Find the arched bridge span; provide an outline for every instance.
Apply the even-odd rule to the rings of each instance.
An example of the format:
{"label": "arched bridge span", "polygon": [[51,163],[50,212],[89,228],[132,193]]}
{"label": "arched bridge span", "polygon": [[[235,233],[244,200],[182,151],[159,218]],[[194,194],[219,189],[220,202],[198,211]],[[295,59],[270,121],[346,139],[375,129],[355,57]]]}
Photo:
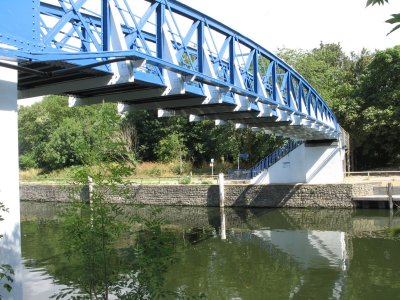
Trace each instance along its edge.
{"label": "arched bridge span", "polygon": [[[194,121],[208,118],[220,123],[231,120],[238,128],[248,127],[317,144],[298,149],[270,174],[266,171],[259,175],[260,180],[274,176],[285,183],[296,182],[336,183],[343,179],[341,146],[319,145],[338,138],[340,130],[334,115],[323,100],[304,78],[279,58],[256,43],[221,23],[176,1],[157,0],[8,0],[1,3],[0,23],[0,200],[10,210],[4,216],[0,232],[6,241],[13,241],[13,247],[4,247],[0,240],[0,251],[4,257],[14,257],[17,272],[21,263],[19,222],[18,139],[17,99],[52,94],[70,95],[70,105],[83,105],[109,101],[119,102],[120,112],[136,109],[159,109],[159,116],[186,114]],[[21,277],[19,273],[13,286],[13,298],[22,299]]]}
{"label": "arched bridge span", "polygon": [[91,104],[106,101],[120,102],[119,109],[124,112],[133,109],[159,109],[159,116],[186,114],[194,121],[208,118],[220,123],[228,120],[234,122],[238,128],[248,127],[303,140],[337,139],[340,130],[334,115],[322,98],[303,77],[279,58],[258,44],[221,23],[179,2],[171,0],[15,0],[2,3],[4,7],[0,13],[0,56],[3,60],[0,66],[18,70],[18,97],[22,98],[50,94],[69,94],[71,105]]}

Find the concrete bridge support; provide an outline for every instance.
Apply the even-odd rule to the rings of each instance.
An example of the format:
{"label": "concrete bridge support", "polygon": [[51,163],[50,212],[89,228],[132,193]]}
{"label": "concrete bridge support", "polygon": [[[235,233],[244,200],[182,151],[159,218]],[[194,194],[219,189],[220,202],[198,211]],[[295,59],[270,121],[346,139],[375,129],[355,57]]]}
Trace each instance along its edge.
{"label": "concrete bridge support", "polygon": [[9,211],[0,213],[4,219],[0,224],[0,235],[4,235],[0,242],[0,264],[10,264],[13,268],[15,272],[14,281],[11,285],[13,289],[11,293],[8,293],[1,288],[0,293],[4,299],[23,299],[22,290],[22,283],[21,248],[20,225],[19,177],[18,144],[18,123],[17,100],[17,71],[0,67],[0,166],[0,200]]}
{"label": "concrete bridge support", "polygon": [[310,141],[306,142],[291,152],[269,168],[251,180],[251,184],[281,184],[298,183],[321,184],[334,184],[343,182],[345,169],[344,168],[344,152],[340,141],[327,141]]}

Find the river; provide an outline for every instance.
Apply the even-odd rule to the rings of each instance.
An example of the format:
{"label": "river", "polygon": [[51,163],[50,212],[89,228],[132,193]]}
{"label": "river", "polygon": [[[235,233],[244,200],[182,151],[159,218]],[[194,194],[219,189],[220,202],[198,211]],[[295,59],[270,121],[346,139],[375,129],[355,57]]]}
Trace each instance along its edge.
{"label": "river", "polygon": [[[124,233],[118,236],[111,262],[106,269],[99,265],[88,269],[88,254],[97,249],[90,248],[79,253],[65,254],[67,240],[62,239],[62,220],[57,216],[61,204],[22,202],[22,221],[21,225],[23,268],[23,287],[24,299],[47,299],[52,296],[67,299],[74,296],[93,297],[97,289],[102,291],[103,298],[114,299],[350,299],[400,299],[400,238],[390,237],[385,229],[390,226],[400,226],[400,214],[391,214],[386,210],[268,209],[230,209],[183,207],[167,207],[157,210],[147,207],[121,207],[129,215],[140,214],[143,221],[155,217],[160,224],[159,229],[144,230],[138,222],[128,227]],[[97,279],[107,273],[107,289],[98,286],[106,281]]]}

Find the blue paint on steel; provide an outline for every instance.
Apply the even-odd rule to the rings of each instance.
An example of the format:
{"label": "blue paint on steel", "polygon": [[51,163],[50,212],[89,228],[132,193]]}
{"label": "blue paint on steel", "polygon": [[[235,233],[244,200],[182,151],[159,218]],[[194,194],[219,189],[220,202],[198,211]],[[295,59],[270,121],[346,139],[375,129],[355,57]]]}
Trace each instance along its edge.
{"label": "blue paint on steel", "polygon": [[229,83],[234,84],[235,84],[234,72],[235,54],[234,38],[233,35],[230,39],[229,46]]}
{"label": "blue paint on steel", "polygon": [[108,51],[109,49],[109,41],[110,21],[109,17],[110,11],[109,4],[108,0],[102,0],[102,50],[104,51]]}
{"label": "blue paint on steel", "polygon": [[204,71],[203,67],[204,61],[204,50],[203,46],[204,40],[204,22],[202,21],[201,20],[197,28],[198,33],[197,34],[197,68],[198,72],[202,73]]}
{"label": "blue paint on steel", "polygon": [[[111,71],[108,61],[117,58],[129,60],[145,59],[145,65],[134,71],[134,77],[154,85],[161,85],[165,82],[161,70],[165,69],[191,78],[191,82],[186,82],[186,86],[200,95],[204,94],[203,84],[207,84],[223,88],[226,92],[226,98],[233,99],[234,93],[248,98],[250,109],[258,111],[256,101],[275,107],[322,125],[325,119],[332,124],[337,133],[341,132],[332,112],[319,95],[304,78],[278,57],[256,43],[221,23],[177,1],[171,0],[149,0],[147,9],[138,13],[135,6],[130,6],[128,0],[99,0],[99,10],[93,9],[86,4],[96,2],[85,0],[68,1],[64,0],[51,4],[34,0],[30,6],[26,4],[26,0],[3,1],[0,13],[0,42],[17,48],[19,50],[0,49],[0,56],[48,63],[65,62],[83,66],[99,62],[94,68],[107,72]],[[121,31],[125,35],[129,50],[125,51],[109,51],[111,12],[110,5],[115,6],[121,21]],[[169,43],[176,51],[178,65],[164,57],[166,47],[164,43]],[[203,72],[206,59],[214,65],[216,72],[215,78]],[[234,77],[237,69],[244,86]],[[19,15],[19,25],[15,26],[14,18]],[[182,17],[190,26],[186,27],[181,24]],[[265,90],[266,96],[259,92]],[[71,68],[70,72],[77,71]]]}
{"label": "blue paint on steel", "polygon": [[38,20],[39,0],[32,0],[28,1],[24,0],[14,0],[10,1],[1,1],[0,18],[0,43],[15,47],[23,52],[30,51],[40,51],[42,47],[39,38],[39,24]]}

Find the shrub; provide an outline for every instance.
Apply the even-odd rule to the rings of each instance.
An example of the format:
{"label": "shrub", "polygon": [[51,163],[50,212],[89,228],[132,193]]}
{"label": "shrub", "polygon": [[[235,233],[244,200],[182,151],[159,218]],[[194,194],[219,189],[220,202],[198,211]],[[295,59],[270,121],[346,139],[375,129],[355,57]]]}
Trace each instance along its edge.
{"label": "shrub", "polygon": [[24,154],[19,157],[19,164],[21,169],[25,170],[38,167],[38,165],[35,159],[35,156],[33,152],[29,152],[29,153]]}
{"label": "shrub", "polygon": [[190,176],[186,176],[184,177],[179,180],[179,184],[190,184],[191,182],[191,178]]}

